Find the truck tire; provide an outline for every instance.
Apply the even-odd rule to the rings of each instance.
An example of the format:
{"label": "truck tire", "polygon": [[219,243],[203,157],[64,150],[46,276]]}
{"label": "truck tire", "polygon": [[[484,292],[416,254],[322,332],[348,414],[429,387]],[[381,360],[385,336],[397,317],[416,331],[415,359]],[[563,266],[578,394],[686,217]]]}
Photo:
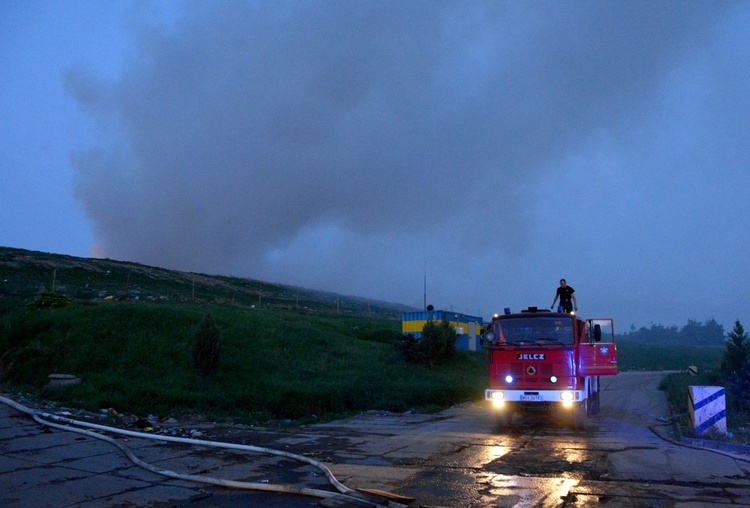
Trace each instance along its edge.
{"label": "truck tire", "polygon": [[595,416],[599,414],[599,398],[601,392],[597,391],[590,395],[589,415]]}
{"label": "truck tire", "polygon": [[511,427],[514,410],[507,408],[496,412],[495,416],[497,425],[499,429],[505,429]]}
{"label": "truck tire", "polygon": [[576,405],[573,409],[573,428],[576,430],[586,430],[587,423],[588,409],[588,400],[584,400],[584,401]]}
{"label": "truck tire", "polygon": [[595,377],[589,385],[588,392],[588,409],[587,414],[590,416],[595,416],[599,414],[599,378]]}

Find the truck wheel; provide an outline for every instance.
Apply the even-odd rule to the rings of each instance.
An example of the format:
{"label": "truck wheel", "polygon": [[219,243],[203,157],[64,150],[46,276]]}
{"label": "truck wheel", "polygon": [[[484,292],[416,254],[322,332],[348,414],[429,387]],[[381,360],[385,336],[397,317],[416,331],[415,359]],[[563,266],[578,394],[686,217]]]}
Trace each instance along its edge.
{"label": "truck wheel", "polygon": [[589,403],[588,404],[588,412],[587,412],[589,416],[595,416],[599,414],[599,384],[597,379],[597,383],[593,383],[589,385],[588,396]]}
{"label": "truck wheel", "polygon": [[509,428],[512,423],[513,414],[513,410],[506,409],[496,412],[496,420],[497,426],[501,429]]}
{"label": "truck wheel", "polygon": [[588,415],[594,416],[599,414],[599,402],[600,388],[599,377],[594,377],[596,378],[592,378],[588,391]]}
{"label": "truck wheel", "polygon": [[600,393],[598,390],[591,395],[591,402],[589,405],[589,415],[599,415],[599,401]]}
{"label": "truck wheel", "polygon": [[573,412],[573,425],[574,429],[579,430],[586,430],[587,418],[588,406],[587,399],[574,407]]}

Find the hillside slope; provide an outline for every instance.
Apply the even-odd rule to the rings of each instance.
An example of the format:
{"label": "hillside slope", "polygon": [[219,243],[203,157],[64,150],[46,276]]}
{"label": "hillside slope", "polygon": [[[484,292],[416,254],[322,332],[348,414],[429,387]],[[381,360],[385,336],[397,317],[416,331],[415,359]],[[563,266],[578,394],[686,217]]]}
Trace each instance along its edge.
{"label": "hillside slope", "polygon": [[210,303],[250,307],[301,309],[350,315],[363,315],[381,318],[400,319],[402,311],[416,310],[408,306],[353,296],[346,296],[333,293],[236,277],[177,271],[118,260],[85,258],[5,247],[0,247],[0,302],[8,303],[19,300],[29,300],[46,291],[55,291],[77,301],[102,301],[110,299],[137,301]]}
{"label": "hillside slope", "polygon": [[[405,306],[241,278],[195,274],[106,259],[89,259],[0,247],[0,387],[4,391],[95,412],[103,408],[117,408],[118,413],[171,415],[196,414],[251,423],[273,420],[333,418],[353,412],[372,410],[403,411],[412,408],[440,408],[481,397],[486,383],[486,356],[481,352],[460,352],[434,368],[407,362],[400,349],[400,312]],[[220,339],[218,364],[206,374],[195,368],[198,333],[209,314]],[[50,374],[71,374],[81,382],[65,387],[50,387]]]}

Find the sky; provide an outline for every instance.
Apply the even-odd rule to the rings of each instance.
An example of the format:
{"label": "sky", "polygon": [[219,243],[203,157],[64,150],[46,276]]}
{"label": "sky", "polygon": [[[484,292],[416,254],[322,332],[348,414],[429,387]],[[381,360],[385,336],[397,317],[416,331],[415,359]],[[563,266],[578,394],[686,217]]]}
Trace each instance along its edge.
{"label": "sky", "polygon": [[655,2],[368,0],[294,1],[2,0],[0,10],[0,245],[84,257],[103,257],[208,274],[233,275],[422,307],[425,300],[435,307],[487,318],[504,308],[550,307],[560,278],[574,288],[582,317],[614,317],[616,331],[715,319],[729,332],[737,319],[750,326],[750,1]]}

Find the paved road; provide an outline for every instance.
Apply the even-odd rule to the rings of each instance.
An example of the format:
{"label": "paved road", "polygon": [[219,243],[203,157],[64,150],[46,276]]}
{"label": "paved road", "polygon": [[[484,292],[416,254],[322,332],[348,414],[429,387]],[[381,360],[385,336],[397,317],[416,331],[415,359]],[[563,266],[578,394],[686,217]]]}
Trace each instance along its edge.
{"label": "paved road", "polygon": [[689,507],[750,506],[749,456],[731,456],[677,445],[659,436],[669,437],[668,427],[663,426],[662,420],[669,415],[666,394],[657,390],[662,373],[625,372],[611,378],[602,378],[601,416],[592,420],[587,433],[571,432],[563,427],[553,428],[543,422],[531,422],[511,436],[516,438],[501,449],[497,459],[482,466],[483,473],[476,482],[486,485],[482,492],[484,504],[475,503],[467,506],[532,507],[591,507],[604,505],[608,507]]}
{"label": "paved road", "polygon": [[[569,426],[540,417],[516,418],[512,430],[500,433],[484,403],[465,404],[434,415],[368,413],[350,419],[289,430],[236,427],[219,429],[203,426],[204,438],[262,446],[301,454],[325,463],[345,486],[385,490],[417,499],[409,506],[432,505],[458,507],[667,507],[750,506],[750,464],[743,459],[679,446],[660,438],[651,428],[669,413],[664,394],[656,389],[663,373],[623,373],[613,378],[603,378],[602,413],[585,432],[572,431]],[[274,507],[351,506],[340,501],[224,488],[161,476],[134,465],[117,446],[90,437],[42,427],[26,415],[0,403],[0,507],[214,507],[255,506]],[[181,473],[268,484],[289,484],[313,489],[333,491],[320,469],[283,457],[121,436],[116,439],[149,464]]]}
{"label": "paved road", "polygon": [[[304,507],[316,506],[319,498],[275,493],[226,489],[193,481],[177,479],[150,471],[134,464],[122,450],[109,442],[77,433],[44,427],[25,414],[0,403],[0,507],[88,507],[233,506]],[[285,484],[335,492],[321,471],[313,466],[283,457],[208,446],[198,446],[166,442],[157,434],[156,439],[119,436],[115,440],[145,463],[161,470],[196,476],[263,484]],[[235,431],[234,442],[246,440],[240,436],[249,434],[264,445],[273,444],[277,450],[288,450],[298,437],[296,433],[259,431]]]}

